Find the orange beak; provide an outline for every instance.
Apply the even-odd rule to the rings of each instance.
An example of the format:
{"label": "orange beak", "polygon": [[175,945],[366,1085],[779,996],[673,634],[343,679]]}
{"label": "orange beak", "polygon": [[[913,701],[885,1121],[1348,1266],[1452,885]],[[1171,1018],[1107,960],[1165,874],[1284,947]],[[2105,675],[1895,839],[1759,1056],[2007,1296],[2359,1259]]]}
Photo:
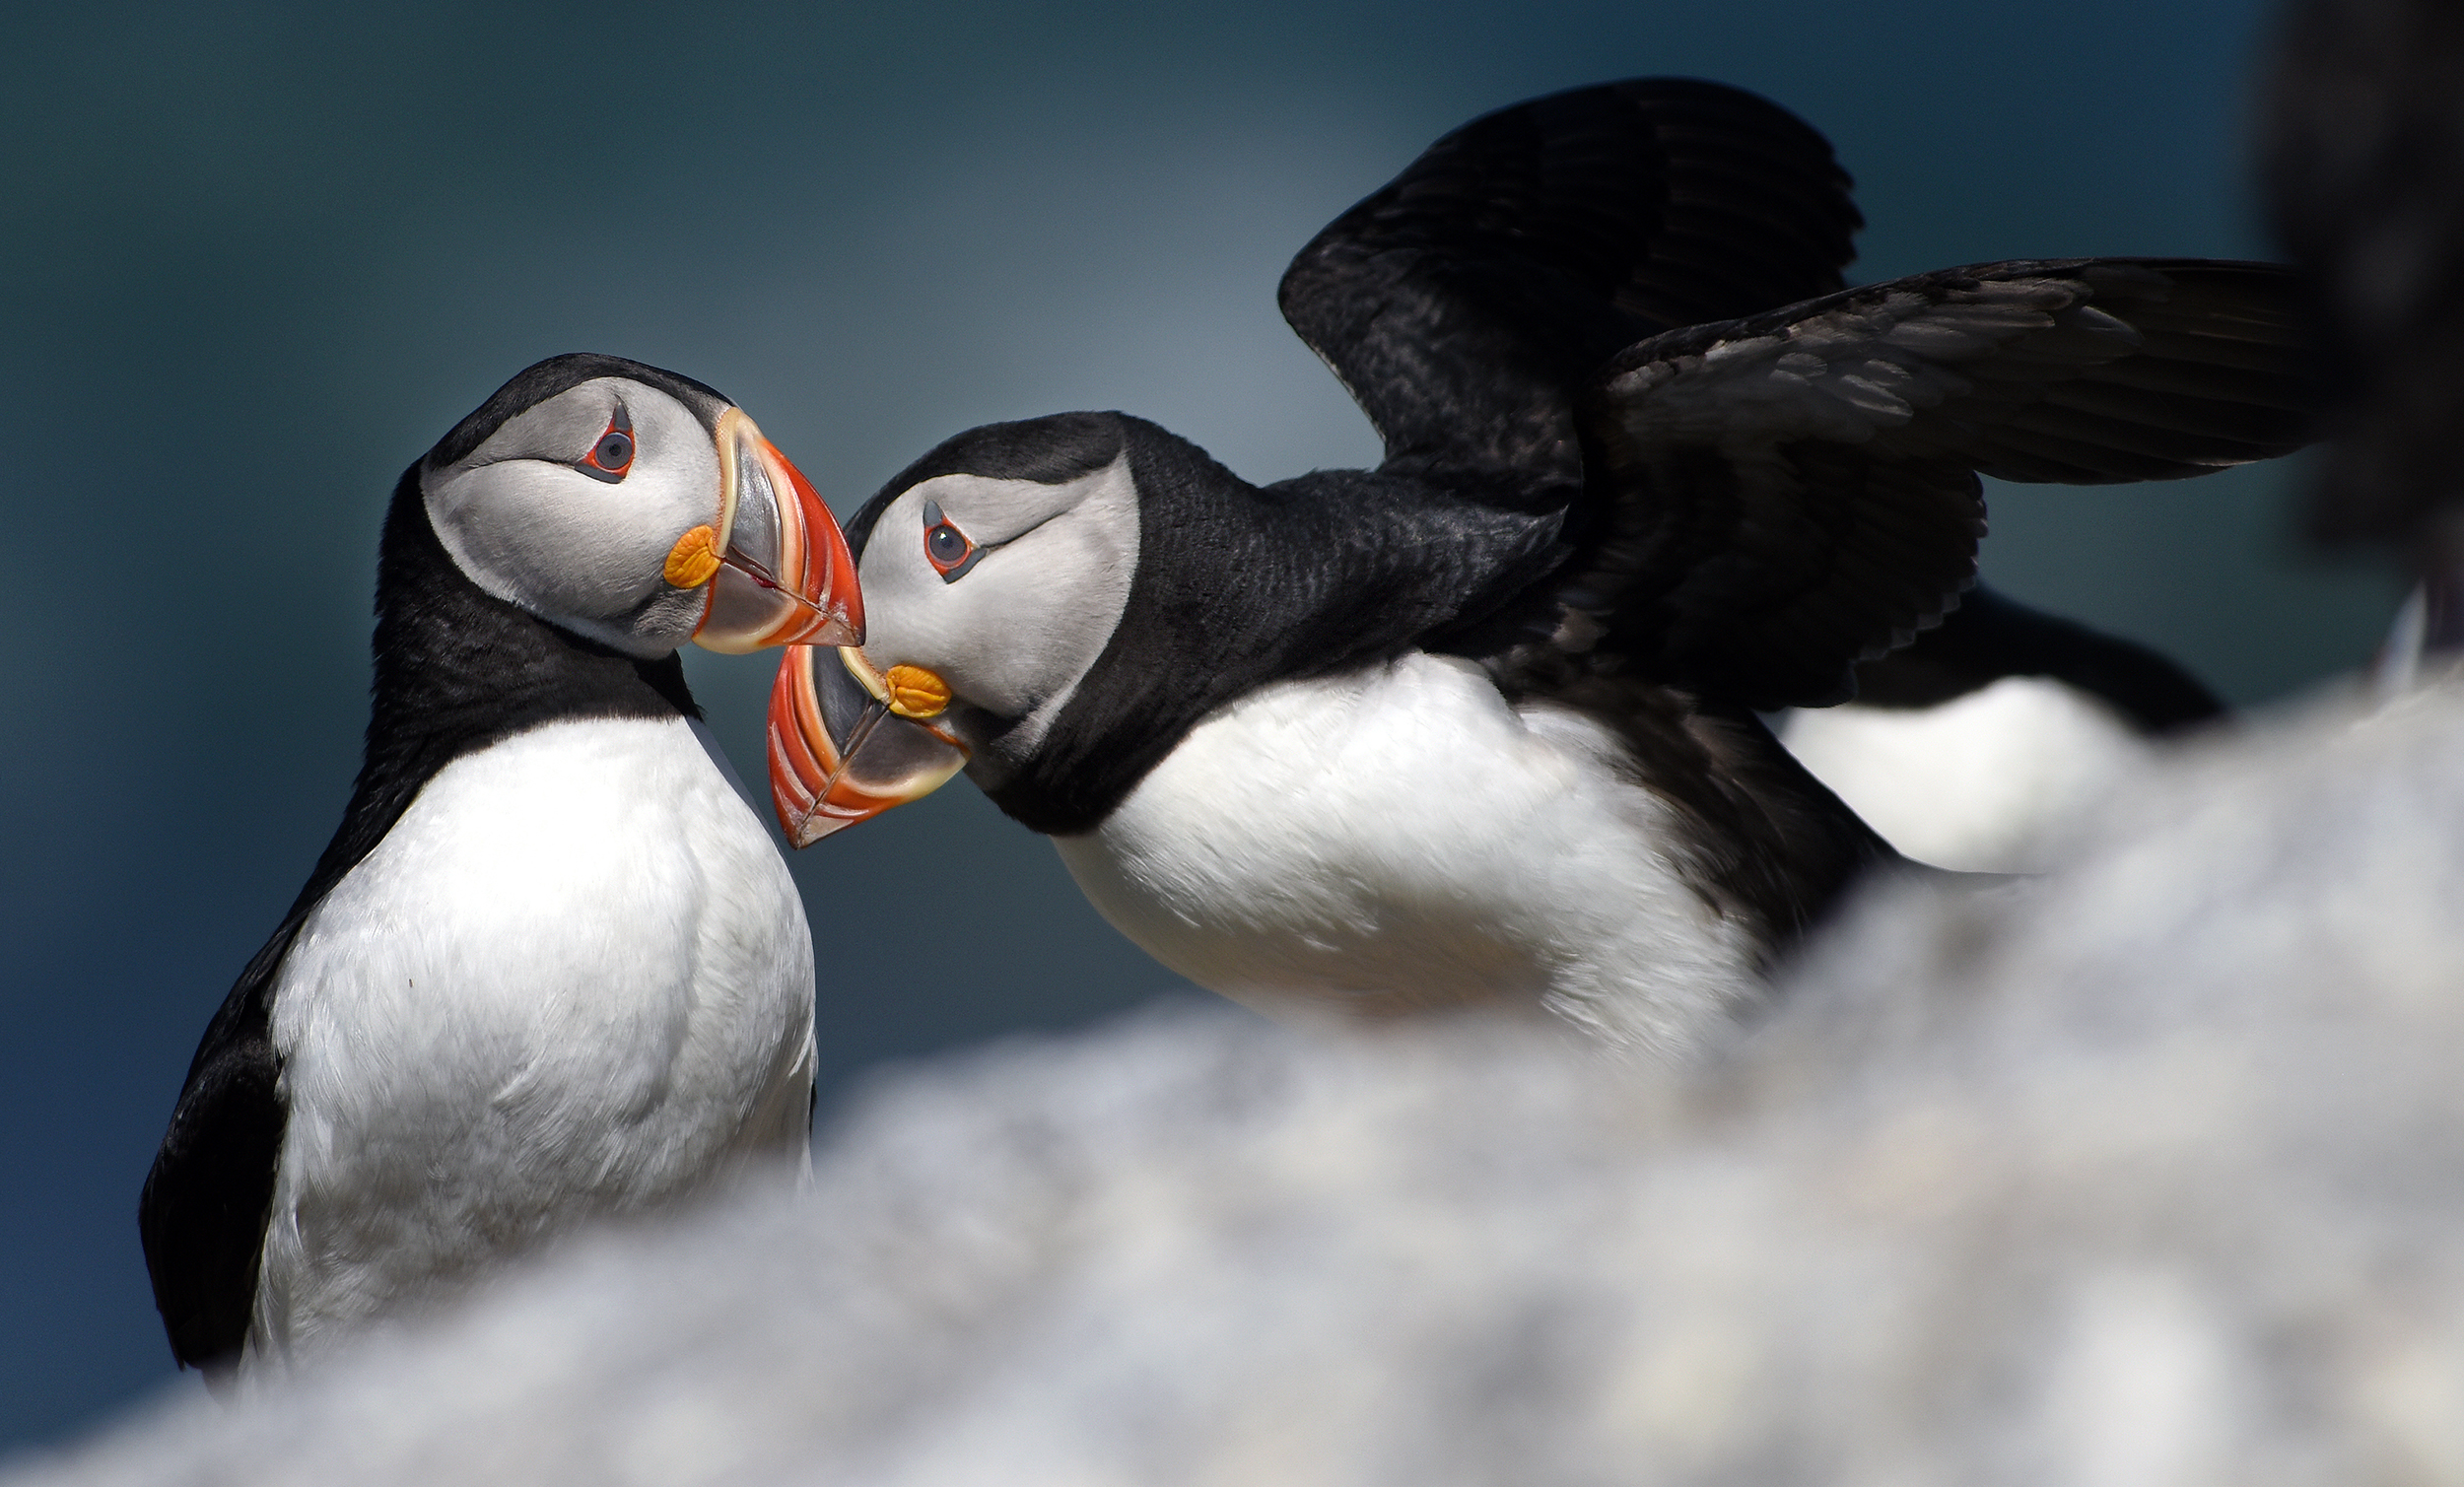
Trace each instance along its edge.
{"label": "orange beak", "polygon": [[861,643],[864,619],[855,561],[834,518],[807,479],[767,439],[740,409],[726,409],[716,431],[722,482],[717,523],[686,532],[668,558],[666,577],[679,587],[708,582],[708,600],[693,640],[706,648],[724,653],[744,653],[775,645]]}
{"label": "orange beak", "polygon": [[939,718],[951,695],[939,678],[918,667],[896,666],[886,675],[876,671],[858,649],[800,644],[788,647],[774,685],[769,711],[768,750],[774,806],[788,842],[797,848],[934,790],[966,765],[970,751]]}

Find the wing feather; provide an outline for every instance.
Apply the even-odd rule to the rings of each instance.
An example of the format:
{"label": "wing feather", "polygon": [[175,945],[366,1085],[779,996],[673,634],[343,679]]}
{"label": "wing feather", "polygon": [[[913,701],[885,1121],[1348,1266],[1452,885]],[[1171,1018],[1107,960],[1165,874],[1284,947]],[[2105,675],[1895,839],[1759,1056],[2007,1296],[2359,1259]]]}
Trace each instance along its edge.
{"label": "wing feather", "polygon": [[205,1033],[141,1193],[138,1225],[150,1278],[174,1358],[182,1366],[221,1371],[237,1363],[252,1318],[259,1262],[289,1111],[280,1089],[281,1065],[270,1039],[272,981],[305,913],[289,917],[243,973]]}
{"label": "wing feather", "polygon": [[1671,331],[1636,344],[1608,363],[1584,413],[1592,536],[1556,587],[1555,644],[1758,708],[1824,705],[1853,695],[1852,667],[1937,623],[1971,581],[1985,519],[1979,473],[2018,481],[2088,484],[2185,477],[2292,451],[2308,438],[2289,276],[2276,266],[2188,260],[2062,260],[1980,265],[1867,286],[1748,318]]}
{"label": "wing feather", "polygon": [[1562,500],[1582,483],[1573,408],[1591,374],[1621,348],[1668,329],[1745,314],[1837,290],[1860,221],[1827,141],[1785,109],[1740,90],[1688,79],[1636,79],[1550,96],[1490,113],[1443,137],[1387,185],[1340,216],[1297,254],[1278,290],[1286,319],[1341,379],[1381,433],[1391,473],[1479,471],[1493,495],[1547,491],[1534,505]]}
{"label": "wing feather", "polygon": [[2309,399],[2287,276],[2269,265],[2152,259],[2014,261],[1841,289],[1859,219],[1827,142],[1792,114],[1747,93],[1690,79],[1641,79],[1579,90],[1505,108],[1455,130],[1299,252],[1279,288],[1285,317],[1350,389],[1387,442],[1383,471],[1437,504],[1531,516],[1553,532],[1553,570],[1485,614],[1459,616],[1432,642],[1542,678],[1606,666],[1761,708],[1835,702],[1853,694],[1853,667],[1938,623],[1972,579],[1985,516],[1979,477],[2086,484],[2178,478],[2290,451],[2305,440]]}

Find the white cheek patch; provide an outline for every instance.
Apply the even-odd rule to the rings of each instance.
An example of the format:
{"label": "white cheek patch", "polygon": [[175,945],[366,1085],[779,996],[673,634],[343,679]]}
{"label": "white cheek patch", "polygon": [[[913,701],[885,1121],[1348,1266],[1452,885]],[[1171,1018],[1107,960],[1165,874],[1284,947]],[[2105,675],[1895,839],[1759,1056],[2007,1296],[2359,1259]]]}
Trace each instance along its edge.
{"label": "white cheek patch", "polygon": [[[647,656],[671,650],[688,639],[704,605],[701,590],[674,590],[661,577],[665,557],[683,531],[717,520],[719,475],[713,438],[689,408],[663,392],[622,378],[601,378],[580,385],[511,420],[466,459],[425,477],[424,492],[431,523],[458,567],[487,592],[620,649]],[[595,480],[573,467],[603,434],[620,397],[633,424],[635,458],[620,482]]]}
{"label": "white cheek patch", "polygon": [[[1055,485],[964,475],[938,476],[904,493],[878,517],[860,566],[867,619],[866,655],[880,668],[902,663],[925,667],[950,683],[959,700],[1023,724],[1022,747],[1050,721],[1108,644],[1126,608],[1139,549],[1138,498],[1126,454],[1111,465],[1073,481]],[[980,560],[957,581],[945,582],[924,553],[924,506],[929,500],[983,551]]]}

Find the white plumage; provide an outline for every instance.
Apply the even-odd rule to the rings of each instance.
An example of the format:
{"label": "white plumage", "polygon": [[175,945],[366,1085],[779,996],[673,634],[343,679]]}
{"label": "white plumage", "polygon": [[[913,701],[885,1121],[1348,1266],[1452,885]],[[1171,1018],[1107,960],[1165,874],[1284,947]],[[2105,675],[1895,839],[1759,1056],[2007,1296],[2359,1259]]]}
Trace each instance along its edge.
{"label": "white plumage", "polygon": [[1423,1007],[1477,1003],[1542,1007],[1624,1045],[1677,1052],[1758,989],[1753,936],[1691,890],[1670,853],[1685,836],[1670,826],[1668,808],[1620,768],[1620,744],[1593,718],[1550,704],[1512,709],[1474,663],[1417,653],[1367,671],[1265,687],[1201,722],[1092,834],[1054,839],[1079,886],[1110,922],[1167,965],[1202,985],[1273,1015],[1373,1017]]}
{"label": "white plumage", "polygon": [[2153,758],[2156,746],[2109,706],[2078,689],[2047,678],[2011,676],[1931,709],[1894,709],[1855,706],[1793,711],[1780,730],[1781,739],[1803,764],[1903,854],[1937,866],[1964,871],[2030,872],[2048,869],[2065,826],[2088,811]]}
{"label": "white plumage", "polygon": [[814,1064],[811,939],[793,883],[765,832],[685,718],[565,720],[521,732],[450,764],[429,780],[402,819],[310,914],[281,971],[271,1014],[290,1112],[249,1342],[251,1356],[292,1355],[444,1288],[585,1217],[648,1209],[761,1160],[803,1161]]}

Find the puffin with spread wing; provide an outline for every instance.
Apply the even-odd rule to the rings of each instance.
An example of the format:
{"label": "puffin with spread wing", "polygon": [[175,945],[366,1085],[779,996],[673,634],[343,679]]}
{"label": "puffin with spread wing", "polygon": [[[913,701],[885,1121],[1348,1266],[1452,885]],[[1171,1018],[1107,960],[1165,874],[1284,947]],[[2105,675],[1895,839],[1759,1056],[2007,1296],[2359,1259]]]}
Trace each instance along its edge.
{"label": "puffin with spread wing", "polygon": [[1309,242],[1282,280],[1281,309],[1375,422],[1388,455],[1375,471],[1320,471],[1257,488],[1156,425],[1120,413],[1069,413],[962,433],[897,475],[850,525],[871,627],[862,648],[791,650],[772,703],[773,794],[799,845],[934,787],[962,767],[1007,814],[1052,838],[1088,898],[1122,931],[1192,980],[1272,1013],[1369,1016],[1472,1003],[1541,1006],[1621,1045],[1677,1051],[1757,994],[1772,961],[1892,849],[1779,746],[1756,713],[1847,701],[1857,668],[1942,622],[1973,580],[1986,516],[1978,478],[2094,484],[2184,477],[2289,452],[2306,437],[2286,275],[2272,265],[2172,259],[2007,261],[1844,288],[1859,213],[1825,140],[1770,101],[1705,81],[1632,80],[1527,101],[1460,128]]}

